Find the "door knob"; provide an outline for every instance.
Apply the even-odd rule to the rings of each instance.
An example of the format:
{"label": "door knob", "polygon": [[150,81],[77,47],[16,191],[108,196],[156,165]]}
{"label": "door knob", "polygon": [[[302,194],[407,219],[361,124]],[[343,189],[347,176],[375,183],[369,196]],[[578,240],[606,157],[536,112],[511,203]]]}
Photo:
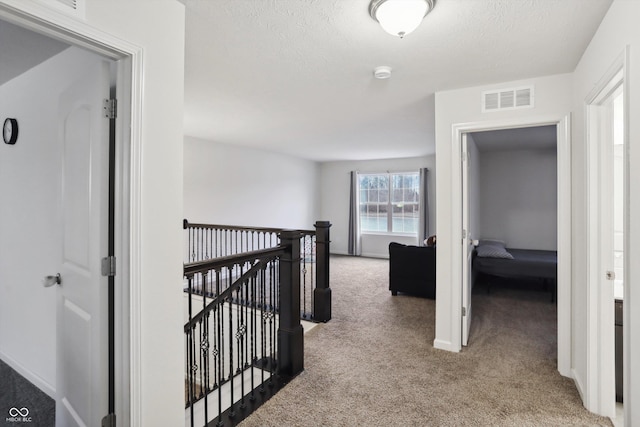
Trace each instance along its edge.
{"label": "door knob", "polygon": [[54,285],[60,285],[61,283],[61,277],[60,273],[55,274],[57,275],[51,276],[53,275],[46,276],[43,278],[42,283],[45,287],[50,287]]}

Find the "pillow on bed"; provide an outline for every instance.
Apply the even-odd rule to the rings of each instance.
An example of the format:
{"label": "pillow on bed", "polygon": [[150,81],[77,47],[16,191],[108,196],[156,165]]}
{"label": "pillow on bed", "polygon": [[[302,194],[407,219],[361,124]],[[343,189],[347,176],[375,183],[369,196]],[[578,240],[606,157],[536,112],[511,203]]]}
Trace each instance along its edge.
{"label": "pillow on bed", "polygon": [[515,258],[507,251],[505,247],[504,242],[496,240],[480,240],[479,244],[476,249],[477,256],[480,257],[494,258],[511,259]]}

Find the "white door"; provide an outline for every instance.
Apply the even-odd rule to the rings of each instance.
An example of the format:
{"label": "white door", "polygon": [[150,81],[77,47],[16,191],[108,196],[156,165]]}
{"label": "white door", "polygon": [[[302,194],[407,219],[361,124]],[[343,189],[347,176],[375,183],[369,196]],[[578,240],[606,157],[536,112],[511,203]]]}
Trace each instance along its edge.
{"label": "white door", "polygon": [[462,136],[462,204],[463,236],[462,241],[463,249],[462,253],[463,255],[462,278],[463,285],[462,298],[462,345],[466,346],[468,343],[471,324],[471,310],[472,306],[471,302],[472,282],[472,259],[473,249],[470,230],[469,185],[469,153],[467,147],[467,135],[465,132]]}
{"label": "white door", "polygon": [[107,278],[101,275],[101,258],[106,256],[108,240],[108,119],[103,117],[103,100],[109,97],[109,68],[107,63],[97,58],[83,65],[86,69],[83,80],[76,83],[61,95],[59,109],[59,135],[62,146],[62,245],[61,282],[57,292],[57,319],[56,426],[98,426],[108,411],[108,371]]}

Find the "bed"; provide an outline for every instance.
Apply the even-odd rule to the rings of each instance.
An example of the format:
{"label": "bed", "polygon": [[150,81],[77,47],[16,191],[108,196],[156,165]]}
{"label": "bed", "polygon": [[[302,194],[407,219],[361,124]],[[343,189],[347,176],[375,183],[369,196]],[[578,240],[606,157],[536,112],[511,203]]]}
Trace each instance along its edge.
{"label": "bed", "polygon": [[511,279],[540,279],[543,283],[551,292],[551,302],[555,301],[557,282],[557,251],[537,250],[504,248],[505,252],[511,255],[512,258],[498,254],[498,256],[482,255],[482,248],[479,246],[476,250],[476,254],[473,259],[473,269],[474,275],[484,274],[485,275]]}

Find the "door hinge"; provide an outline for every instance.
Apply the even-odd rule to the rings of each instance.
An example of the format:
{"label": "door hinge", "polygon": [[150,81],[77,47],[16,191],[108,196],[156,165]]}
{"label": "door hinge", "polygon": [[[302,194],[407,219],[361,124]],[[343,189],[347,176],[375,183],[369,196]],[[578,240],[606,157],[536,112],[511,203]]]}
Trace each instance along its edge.
{"label": "door hinge", "polygon": [[465,317],[466,315],[466,307],[462,307],[462,316]]}
{"label": "door hinge", "polygon": [[116,417],[114,413],[111,413],[107,415],[102,419],[101,427],[116,427]]}
{"label": "door hinge", "polygon": [[103,107],[104,113],[104,117],[108,118],[109,119],[115,119],[117,116],[117,100],[115,99],[106,99],[105,98]]}
{"label": "door hinge", "polygon": [[101,268],[102,272],[102,275],[105,276],[111,277],[116,275],[116,257],[114,256],[107,256],[109,257],[104,257],[102,260]]}
{"label": "door hinge", "polygon": [[461,155],[462,159],[461,158],[462,162],[465,162],[469,160],[469,152],[462,152],[462,157]]}

